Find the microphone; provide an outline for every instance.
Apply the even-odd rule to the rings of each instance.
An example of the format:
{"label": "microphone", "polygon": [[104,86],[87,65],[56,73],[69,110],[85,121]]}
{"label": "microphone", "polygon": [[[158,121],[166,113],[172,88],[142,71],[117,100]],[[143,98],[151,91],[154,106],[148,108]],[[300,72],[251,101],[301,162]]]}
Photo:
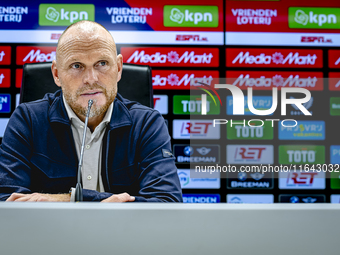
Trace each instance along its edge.
{"label": "microphone", "polygon": [[75,192],[75,202],[79,202],[83,201],[83,191],[82,187],[81,182],[82,177],[81,172],[83,158],[84,148],[85,146],[86,130],[88,123],[89,116],[91,107],[92,107],[93,101],[91,98],[88,102],[88,110],[86,115],[84,128],[83,135],[82,143],[81,148],[81,152],[78,166],[77,181]]}

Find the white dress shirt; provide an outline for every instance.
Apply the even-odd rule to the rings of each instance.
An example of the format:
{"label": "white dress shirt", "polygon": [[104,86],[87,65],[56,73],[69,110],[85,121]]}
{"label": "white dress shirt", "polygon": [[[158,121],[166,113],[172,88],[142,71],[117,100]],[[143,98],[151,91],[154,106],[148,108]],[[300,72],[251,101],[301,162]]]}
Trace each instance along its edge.
{"label": "white dress shirt", "polygon": [[[113,108],[113,101],[109,107],[102,121],[95,129],[92,134],[89,127],[87,127],[86,132],[85,145],[83,158],[82,171],[82,187],[85,189],[95,190],[101,192],[105,192],[104,188],[101,175],[102,151],[103,138],[104,136],[107,124],[110,122],[112,114]],[[81,146],[83,134],[84,127],[85,123],[80,120],[66,101],[63,95],[63,101],[69,118],[71,122],[71,127],[78,159],[80,159]],[[75,190],[76,189],[72,188],[71,197],[71,201],[75,201]]]}

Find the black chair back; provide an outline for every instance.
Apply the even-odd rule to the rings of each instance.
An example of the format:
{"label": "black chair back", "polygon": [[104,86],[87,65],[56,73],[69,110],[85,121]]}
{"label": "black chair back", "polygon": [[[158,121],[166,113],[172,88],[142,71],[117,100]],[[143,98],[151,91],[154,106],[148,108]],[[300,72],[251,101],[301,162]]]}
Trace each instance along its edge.
{"label": "black chair back", "polygon": [[[122,77],[118,84],[118,91],[123,97],[132,101],[136,101],[146,106],[153,108],[153,96],[152,81],[151,68],[148,66],[129,64],[123,64],[123,68]],[[55,83],[51,71],[51,62],[45,62],[41,63],[37,63],[25,64],[23,68],[23,73],[22,84],[20,94],[20,103],[34,101],[43,98],[46,93],[53,93],[60,89]]]}

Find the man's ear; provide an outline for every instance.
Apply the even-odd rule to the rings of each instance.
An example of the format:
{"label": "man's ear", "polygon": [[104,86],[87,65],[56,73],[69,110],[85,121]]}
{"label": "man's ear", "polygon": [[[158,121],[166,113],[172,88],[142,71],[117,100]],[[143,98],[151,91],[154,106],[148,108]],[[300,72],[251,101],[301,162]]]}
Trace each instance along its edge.
{"label": "man's ear", "polygon": [[123,57],[120,53],[117,57],[117,65],[118,69],[117,82],[119,82],[122,76],[123,62]]}
{"label": "man's ear", "polygon": [[56,60],[53,60],[52,63],[51,69],[54,80],[57,86],[61,87],[60,79],[59,78],[58,73]]}

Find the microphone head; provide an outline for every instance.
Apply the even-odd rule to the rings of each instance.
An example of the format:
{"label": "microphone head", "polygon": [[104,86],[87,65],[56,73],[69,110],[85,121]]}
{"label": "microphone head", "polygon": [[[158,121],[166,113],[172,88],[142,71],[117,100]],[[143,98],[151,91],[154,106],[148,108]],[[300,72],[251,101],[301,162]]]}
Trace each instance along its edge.
{"label": "microphone head", "polygon": [[88,107],[91,107],[93,103],[93,100],[91,99],[89,99],[88,103]]}

